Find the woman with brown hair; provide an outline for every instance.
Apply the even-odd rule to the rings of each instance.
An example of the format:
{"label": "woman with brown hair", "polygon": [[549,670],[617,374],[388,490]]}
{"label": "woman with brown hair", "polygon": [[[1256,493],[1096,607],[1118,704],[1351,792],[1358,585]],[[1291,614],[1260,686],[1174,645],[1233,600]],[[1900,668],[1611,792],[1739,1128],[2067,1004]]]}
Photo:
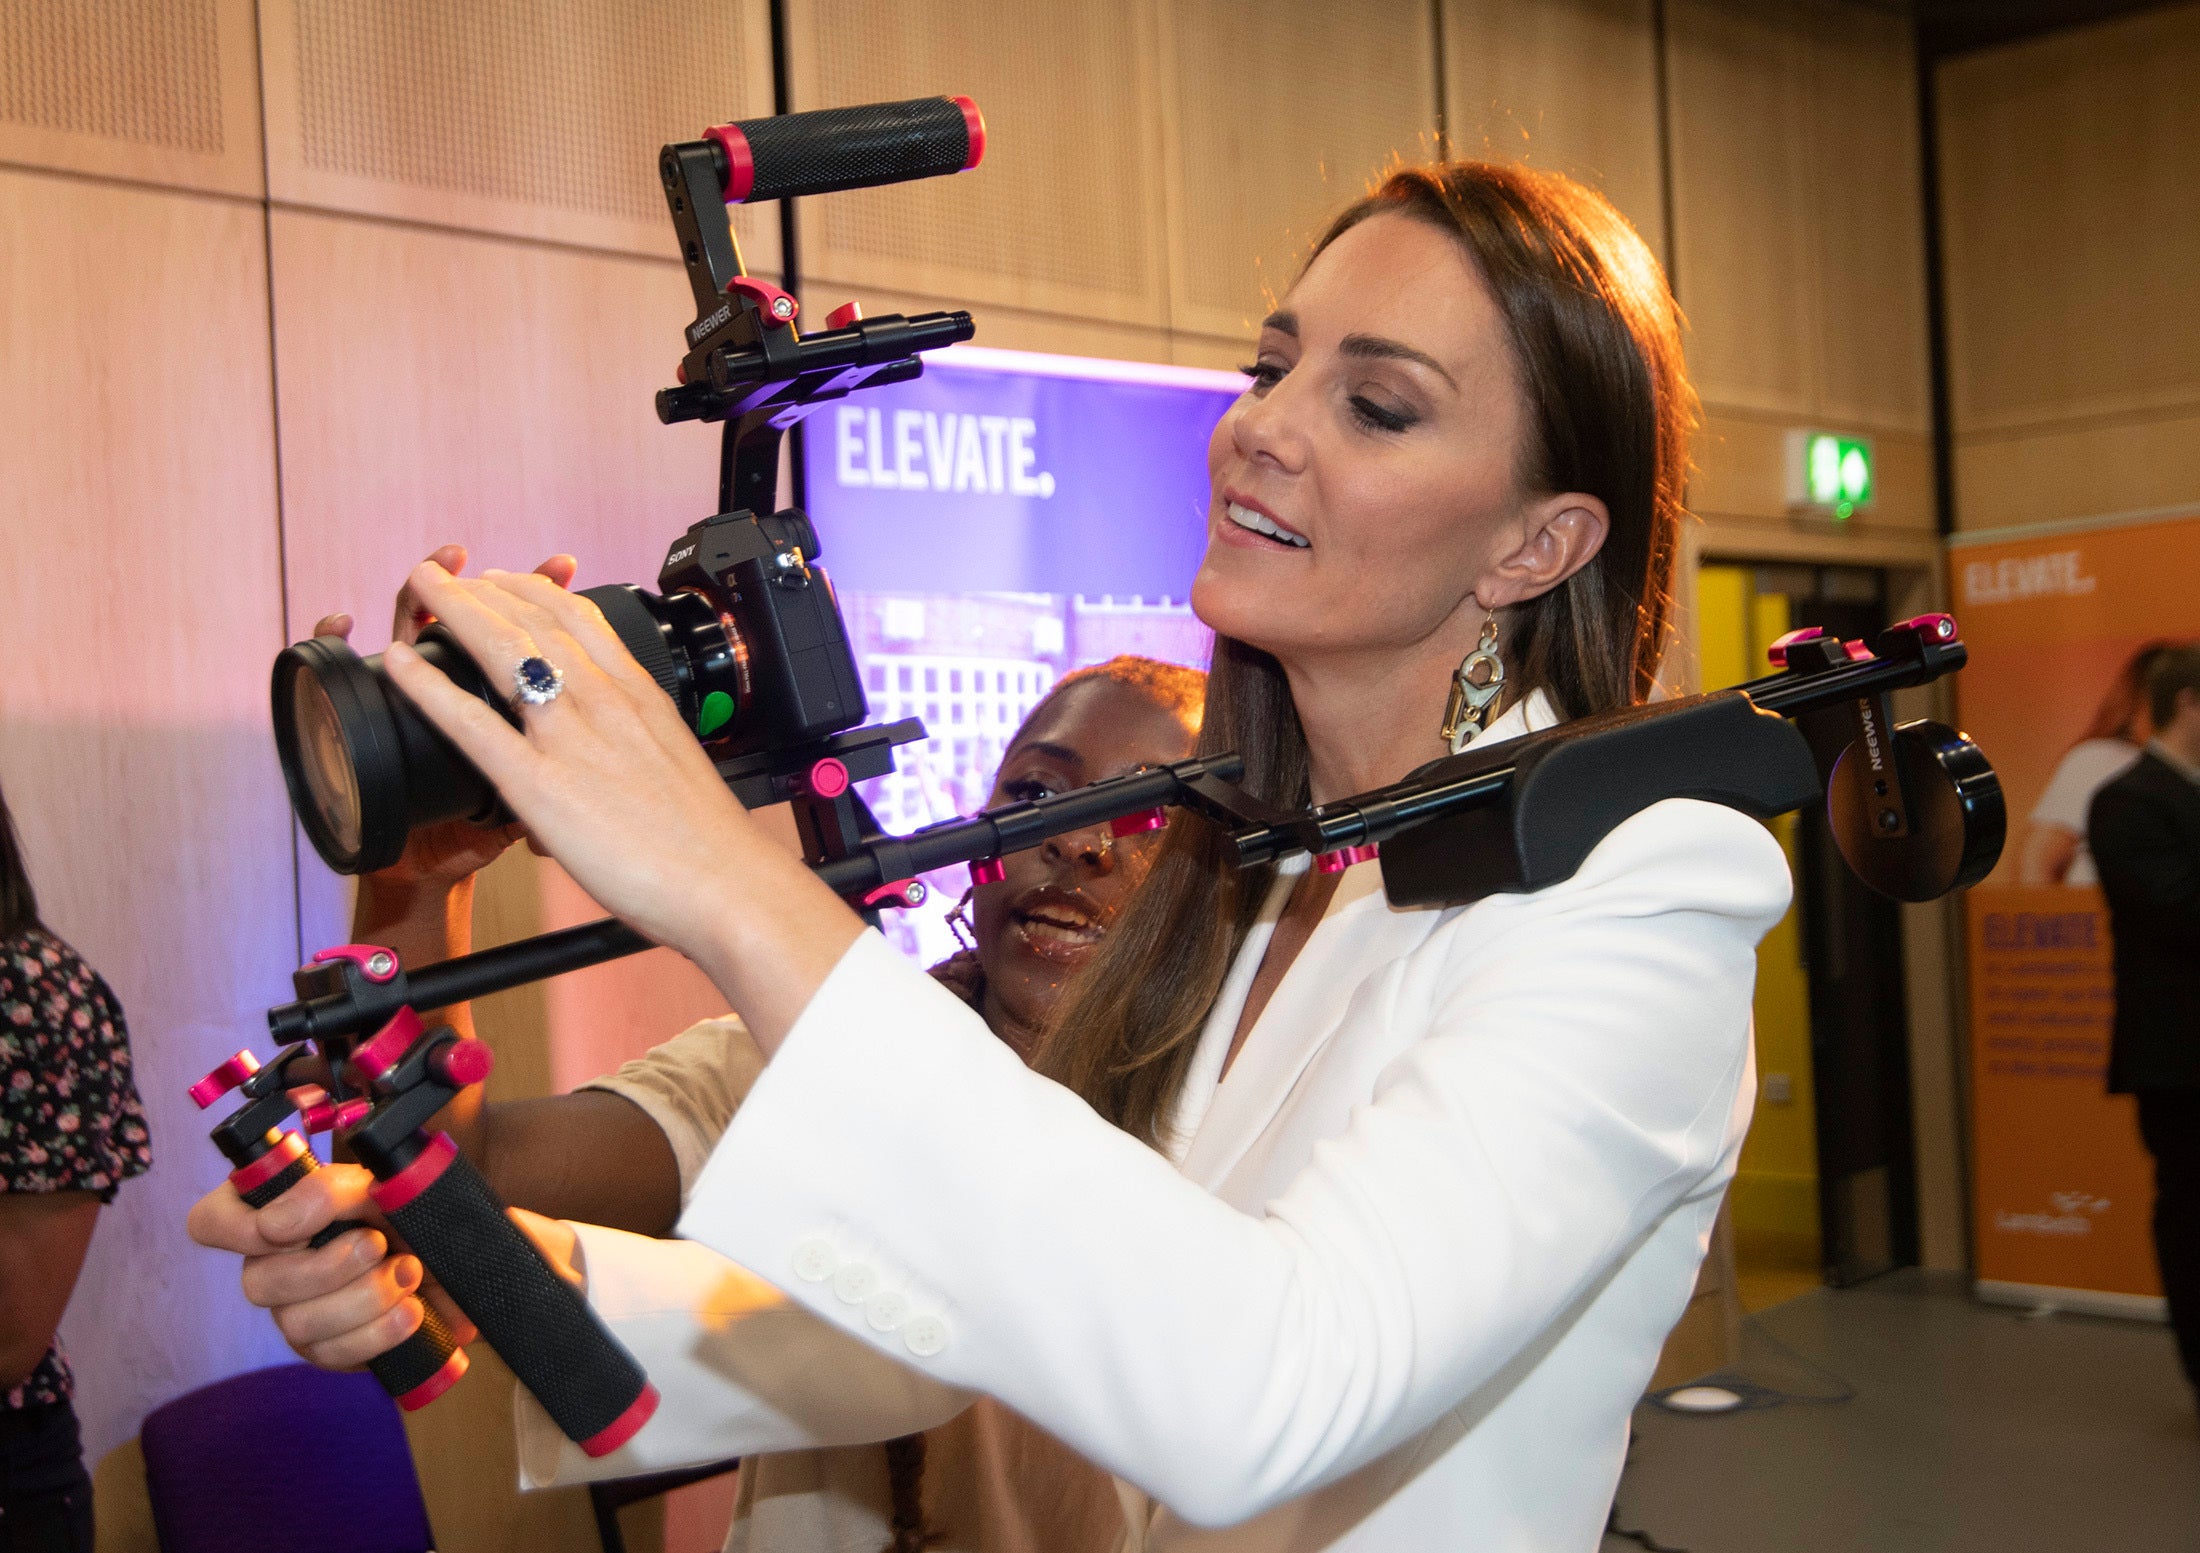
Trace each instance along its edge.
{"label": "woman with brown hair", "polygon": [[[1672,800],[1621,824],[1564,884],[1450,910],[1389,910],[1372,868],[1230,870],[1211,828],[1179,816],[1141,893],[1068,1000],[1032,1072],[754,828],[662,698],[586,604],[539,578],[420,569],[412,585],[499,680],[538,657],[564,677],[518,731],[401,649],[385,662],[599,902],[711,973],[769,1059],[682,1216],[683,1244],[558,1223],[537,1226],[665,1394],[661,1413],[608,1465],[629,1472],[719,1452],[900,1434],[991,1394],[1119,1478],[1131,1548],[1594,1548],[1620,1470],[1628,1415],[1687,1296],[1747,1121],[1754,943],[1788,903],[1786,868],[1764,828],[1722,807]],[[1241,753],[1251,789],[1280,805],[1330,800],[1395,779],[1448,751],[1646,698],[1662,655],[1691,411],[1672,302],[1650,253],[1601,198],[1554,176],[1471,162],[1399,172],[1338,220],[1260,335],[1249,388],[1210,444],[1209,544],[1192,602],[1218,634],[1202,746]],[[322,1307],[328,1352],[357,1359],[383,1345],[380,1289]],[[540,1482],[587,1470],[537,1413],[527,1415],[527,1470]]]}

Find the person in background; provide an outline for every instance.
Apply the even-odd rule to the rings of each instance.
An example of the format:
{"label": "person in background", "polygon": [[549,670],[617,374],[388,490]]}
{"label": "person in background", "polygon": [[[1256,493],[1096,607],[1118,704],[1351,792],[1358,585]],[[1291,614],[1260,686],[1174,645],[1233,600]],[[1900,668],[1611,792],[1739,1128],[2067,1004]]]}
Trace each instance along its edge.
{"label": "person in background", "polygon": [[2095,793],[2130,767],[2153,732],[2147,705],[2147,673],[2154,660],[2174,643],[2155,639],[2136,648],[2107,687],[2083,735],[2066,750],[2031,813],[2018,850],[2018,884],[2025,886],[2090,886],[2099,882],[2087,841],[2087,813]]}
{"label": "person in background", "polygon": [[[884,1545],[894,1553],[1103,1553],[1114,1545],[1119,1513],[1111,1480],[999,1406],[983,1400],[954,1421],[886,1445],[800,1452],[756,1462],[746,1470],[729,1546],[744,1553],[806,1553]],[[472,1088],[438,1118],[503,1198],[517,1207],[556,1217],[587,1217],[641,1234],[666,1235],[763,1062],[742,1026],[731,1018],[703,1021],[571,1095],[489,1104]],[[1117,838],[1098,826],[1004,858],[1002,878],[973,889],[957,912],[972,924],[974,944],[932,971],[983,1015],[993,1032],[1028,1061],[1068,980],[1090,959],[1148,864],[1159,835]],[[1178,665],[1123,655],[1065,675],[1026,717],[1002,757],[990,803],[1024,802],[1190,755],[1199,726],[1205,675]],[[517,835],[454,822],[417,833],[397,866],[360,878],[352,940],[387,945],[415,966],[469,952],[473,877]],[[421,1298],[442,1298],[409,1254],[385,1258],[379,1231],[358,1231],[314,1253],[285,1252],[261,1264],[255,1288],[315,1299],[372,1265],[408,1291],[391,1314],[393,1339],[418,1324]],[[217,1245],[245,1233],[294,1247],[337,1214],[333,1197],[279,1233],[220,1186],[193,1211],[193,1234]],[[322,1188],[345,1186],[345,1171],[319,1172],[284,1201],[301,1205]],[[416,637],[425,617],[401,597],[395,634]],[[471,1010],[459,1005],[432,1016],[471,1034]],[[563,586],[571,580],[570,558],[554,558],[542,571]],[[465,564],[463,550],[447,546],[435,559],[453,570]],[[349,618],[323,619],[318,634],[348,635]],[[342,1367],[317,1345],[300,1343],[303,1358]],[[468,1324],[443,1305],[462,1337]]]}
{"label": "person in background", "polygon": [[43,924],[4,796],[0,794],[0,1553],[90,1553],[94,1543],[91,1486],[82,1461],[71,1375],[56,1333],[80,1272],[101,1205],[111,1200],[120,1182],[150,1168],[149,1131],[134,1085],[123,1012],[104,980]]}
{"label": "person in background", "polygon": [[2154,736],[2127,772],[2100,789],[2088,815],[2092,851],[2110,912],[2115,1003],[2109,1074],[2109,1092],[2135,1095],[2141,1135],[2157,1167],[2153,1226],[2158,1262],[2184,1372],[2200,1393],[2200,644],[2170,647],[2156,654],[2147,681]]}

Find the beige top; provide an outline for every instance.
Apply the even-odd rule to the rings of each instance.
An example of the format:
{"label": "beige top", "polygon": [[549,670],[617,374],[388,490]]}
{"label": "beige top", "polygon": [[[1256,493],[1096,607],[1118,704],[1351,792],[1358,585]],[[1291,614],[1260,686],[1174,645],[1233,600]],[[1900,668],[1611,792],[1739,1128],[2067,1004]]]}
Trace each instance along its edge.
{"label": "beige top", "polygon": [[[953,1420],[927,1432],[922,1499],[935,1553],[1110,1553],[1121,1541],[1121,1510],[1113,1479],[1001,1404],[983,1398]],[[886,1451],[873,1445],[782,1453],[756,1458],[744,1467],[725,1553],[881,1553],[892,1537]],[[683,1208],[713,1149],[763,1068],[763,1059],[741,1022],[730,1017],[700,1022],[584,1088],[619,1094],[644,1110],[665,1134],[677,1161]]]}

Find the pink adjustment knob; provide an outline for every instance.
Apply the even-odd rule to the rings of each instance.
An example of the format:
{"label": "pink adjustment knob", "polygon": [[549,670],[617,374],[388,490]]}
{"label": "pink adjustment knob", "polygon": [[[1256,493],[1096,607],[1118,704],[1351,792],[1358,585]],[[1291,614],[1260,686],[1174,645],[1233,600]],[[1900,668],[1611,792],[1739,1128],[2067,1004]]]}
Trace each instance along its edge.
{"label": "pink adjustment knob", "polygon": [[338,959],[349,959],[357,963],[370,981],[386,982],[396,975],[400,967],[399,959],[394,952],[381,946],[352,944],[326,949],[315,954],[311,963],[319,964]]}
{"label": "pink adjustment knob", "polygon": [[1890,630],[1916,631],[1939,643],[1954,642],[1958,636],[1958,626],[1953,616],[1945,613],[1930,613],[1897,622]]}
{"label": "pink adjustment knob", "polygon": [[870,907],[893,903],[914,907],[922,904],[928,894],[923,882],[913,879],[905,879],[884,884],[863,897],[863,905]]}
{"label": "pink adjustment knob", "polygon": [[480,1082],[487,1077],[493,1066],[493,1052],[483,1041],[472,1039],[463,1039],[437,1052],[430,1062],[439,1077],[455,1087],[463,1088]]}
{"label": "pink adjustment knob", "polygon": [[1317,870],[1326,874],[1340,873],[1359,863],[1376,859],[1379,855],[1379,844],[1364,844],[1344,848],[1318,855],[1315,860]]}
{"label": "pink adjustment knob", "polygon": [[861,320],[863,316],[862,308],[859,302],[851,301],[842,304],[827,315],[826,329],[835,330],[846,328]]}
{"label": "pink adjustment knob", "polygon": [[969,865],[969,877],[973,887],[988,885],[1001,881],[1005,876],[1005,863],[996,858],[976,861]]}
{"label": "pink adjustment knob", "polygon": [[260,1063],[249,1050],[241,1050],[189,1087],[189,1096],[198,1108],[203,1109],[223,1094],[240,1085],[259,1071]]}
{"label": "pink adjustment knob", "polygon": [[372,1109],[372,1103],[364,1099],[355,1098],[340,1102],[324,1101],[301,1111],[301,1122],[308,1134],[318,1134],[349,1129],[365,1118]]}
{"label": "pink adjustment knob", "polygon": [[1851,640],[1843,644],[1848,657],[1852,661],[1864,661],[1874,656],[1867,644],[1859,640]]}
{"label": "pink adjustment knob", "polygon": [[352,1065],[371,1083],[395,1066],[423,1032],[423,1025],[410,1007],[402,1009],[372,1038],[354,1051],[351,1058]]}
{"label": "pink adjustment knob", "polygon": [[1796,643],[1823,638],[1826,634],[1822,627],[1811,626],[1793,630],[1776,639],[1769,647],[1767,653],[1768,661],[1775,667],[1786,668],[1788,659],[1788,649]]}
{"label": "pink adjustment knob", "polygon": [[1118,817],[1110,822],[1111,834],[1118,839],[1163,829],[1168,823],[1166,811],[1161,806]]}
{"label": "pink adjustment knob", "polygon": [[850,785],[850,776],[844,764],[836,759],[828,757],[815,763],[806,774],[805,781],[808,793],[814,796],[827,799],[836,798],[846,792]]}
{"label": "pink adjustment knob", "polygon": [[728,292],[744,295],[752,299],[767,327],[779,327],[792,323],[800,313],[799,303],[795,297],[778,286],[751,276],[737,276],[725,287]]}

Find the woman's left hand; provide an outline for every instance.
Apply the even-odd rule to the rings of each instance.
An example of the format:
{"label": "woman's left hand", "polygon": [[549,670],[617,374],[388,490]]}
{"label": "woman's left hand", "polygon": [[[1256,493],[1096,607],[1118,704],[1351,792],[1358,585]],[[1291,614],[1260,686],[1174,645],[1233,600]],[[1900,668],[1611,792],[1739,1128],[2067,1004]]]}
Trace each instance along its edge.
{"label": "woman's left hand", "polygon": [[679,949],[712,975],[769,1051],[862,928],[853,913],[751,821],[665,693],[628,653],[595,605],[537,574],[489,571],[474,579],[457,578],[430,559],[414,569],[409,588],[483,667],[492,686],[509,686],[521,661],[541,656],[563,674],[563,689],[548,703],[521,706],[519,730],[401,643],[391,645],[384,662],[395,681],[482,771],[535,838],[602,905],[654,941]]}

